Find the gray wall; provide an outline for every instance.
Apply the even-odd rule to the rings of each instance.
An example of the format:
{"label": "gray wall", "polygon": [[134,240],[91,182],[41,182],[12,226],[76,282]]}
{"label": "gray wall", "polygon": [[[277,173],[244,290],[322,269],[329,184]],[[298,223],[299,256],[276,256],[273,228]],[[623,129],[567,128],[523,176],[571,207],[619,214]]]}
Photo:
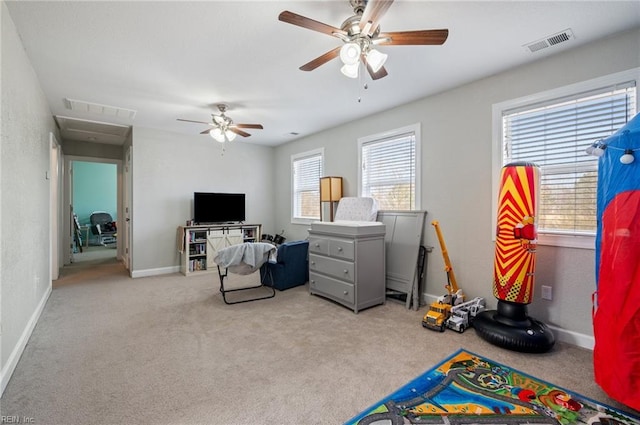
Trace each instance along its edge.
{"label": "gray wall", "polygon": [[[132,259],[132,277],[143,276],[179,270],[180,258],[176,248],[176,228],[193,217],[193,193],[197,191],[210,192],[246,192],[246,223],[263,224],[263,232],[274,233],[274,203],[276,188],[273,182],[273,148],[254,145],[243,142],[229,142],[223,155],[221,144],[201,135],[187,136],[146,128],[134,127],[132,149],[133,190],[132,227],[133,246]],[[288,185],[283,189],[288,191]]]}
{"label": "gray wall", "polygon": [[[469,296],[484,296],[492,307],[496,301],[491,292],[494,250],[491,238],[495,225],[491,217],[493,188],[492,183],[492,108],[493,104],[640,66],[640,31],[635,30],[585,46],[384,112],[280,146],[275,153],[276,187],[290,187],[290,155],[321,147],[325,147],[325,175],[344,176],[346,196],[357,196],[357,138],[421,122],[422,140],[422,209],[428,210],[425,245],[436,247],[429,257],[425,298],[443,294],[446,280],[438,242],[430,222],[436,219],[440,221],[458,281]],[[594,250],[547,247],[540,247],[538,251],[536,295],[528,310],[532,316],[562,330],[560,338],[584,345],[592,344],[591,295],[595,289]],[[302,239],[307,237],[307,226],[290,224],[291,197],[289,192],[279,191],[276,197],[276,227],[286,229],[290,239]],[[552,285],[554,294],[553,301],[539,300],[540,284]],[[369,90],[377,90],[373,82]]]}
{"label": "gray wall", "polygon": [[0,3],[2,71],[1,76],[0,209],[0,321],[2,326],[0,346],[0,363],[2,370],[2,390],[6,385],[7,381],[16,365],[23,348],[51,290],[50,269],[49,181],[46,177],[50,164],[49,134],[56,131],[51,114],[35,73],[25,53],[5,4]]}

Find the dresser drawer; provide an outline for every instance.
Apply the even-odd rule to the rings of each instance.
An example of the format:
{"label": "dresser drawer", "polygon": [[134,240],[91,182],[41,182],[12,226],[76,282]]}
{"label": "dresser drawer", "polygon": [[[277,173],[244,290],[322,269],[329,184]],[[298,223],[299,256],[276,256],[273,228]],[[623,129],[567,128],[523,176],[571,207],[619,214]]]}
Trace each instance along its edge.
{"label": "dresser drawer", "polygon": [[309,251],[312,253],[316,253],[325,255],[329,255],[329,242],[326,238],[309,237]]}
{"label": "dresser drawer", "polygon": [[309,270],[312,271],[327,274],[337,278],[345,280],[349,282],[354,282],[355,274],[355,268],[353,263],[337,259],[310,254],[309,257]]}
{"label": "dresser drawer", "polygon": [[329,239],[329,255],[333,257],[354,261],[354,242],[347,240]]}
{"label": "dresser drawer", "polygon": [[355,290],[354,285],[311,272],[309,279],[310,291],[312,294],[316,293],[320,293],[336,300],[348,303],[353,304],[355,300]]}

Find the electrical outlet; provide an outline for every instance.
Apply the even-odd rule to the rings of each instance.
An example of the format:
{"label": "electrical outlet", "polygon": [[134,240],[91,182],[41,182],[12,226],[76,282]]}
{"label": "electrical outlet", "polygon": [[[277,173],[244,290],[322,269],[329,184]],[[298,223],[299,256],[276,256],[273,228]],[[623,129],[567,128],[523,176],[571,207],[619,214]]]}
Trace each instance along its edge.
{"label": "electrical outlet", "polygon": [[543,285],[544,286],[541,286],[542,293],[541,295],[542,299],[548,300],[552,300],[552,287]]}

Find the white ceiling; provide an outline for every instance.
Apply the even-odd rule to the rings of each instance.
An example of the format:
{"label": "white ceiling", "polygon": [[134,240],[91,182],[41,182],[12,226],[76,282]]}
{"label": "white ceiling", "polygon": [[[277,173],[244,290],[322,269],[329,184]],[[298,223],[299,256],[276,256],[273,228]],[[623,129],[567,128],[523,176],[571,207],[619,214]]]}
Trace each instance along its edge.
{"label": "white ceiling", "polygon": [[[382,46],[378,49],[390,55],[385,66],[390,75],[378,81],[350,79],[341,75],[337,58],[309,73],[297,68],[342,43],[339,39],[278,21],[279,12],[288,10],[336,27],[354,13],[348,1],[163,1],[5,1],[54,115],[69,123],[79,118],[84,129],[94,122],[148,127],[195,136],[208,127],[200,124],[180,122],[177,118],[209,122],[218,102],[230,104],[228,115],[237,123],[263,123],[264,130],[248,130],[252,137],[235,139],[243,143],[277,145],[548,56],[615,33],[640,26],[640,1],[418,1],[396,0],[381,20],[382,31],[394,31],[449,28],[449,38],[443,46]],[[576,39],[533,53],[523,46],[570,28]],[[82,140],[113,143],[113,130],[102,139],[100,125],[92,136],[79,131],[61,136]],[[105,106],[82,111],[68,109],[67,99]],[[114,108],[136,111],[132,113],[113,113]]]}

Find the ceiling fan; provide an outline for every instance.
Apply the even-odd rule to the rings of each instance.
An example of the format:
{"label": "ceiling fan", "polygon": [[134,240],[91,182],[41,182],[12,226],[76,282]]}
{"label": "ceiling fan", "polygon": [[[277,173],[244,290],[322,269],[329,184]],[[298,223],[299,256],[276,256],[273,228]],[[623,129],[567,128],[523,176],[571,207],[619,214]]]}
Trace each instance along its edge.
{"label": "ceiling fan", "polygon": [[212,122],[208,123],[206,122],[183,119],[176,119],[179,121],[198,123],[208,125],[211,127],[201,132],[200,134],[208,134],[217,141],[222,143],[226,141],[233,141],[237,135],[244,137],[249,137],[250,134],[240,129],[263,129],[262,124],[237,124],[225,114],[228,109],[228,105],[224,104],[218,104],[217,107],[220,111],[220,115],[212,114]]}
{"label": "ceiling fan", "polygon": [[279,20],[288,23],[339,38],[344,42],[343,46],[339,46],[314,59],[299,68],[304,71],[311,71],[339,56],[343,62],[342,73],[351,78],[357,78],[360,62],[366,67],[372,79],[376,80],[389,75],[384,67],[387,55],[378,51],[374,47],[380,45],[442,45],[448,37],[448,29],[423,30],[396,32],[381,32],[379,22],[394,0],[348,0],[354,11],[354,15],[346,19],[339,28],[316,21],[289,11],[280,12]]}

